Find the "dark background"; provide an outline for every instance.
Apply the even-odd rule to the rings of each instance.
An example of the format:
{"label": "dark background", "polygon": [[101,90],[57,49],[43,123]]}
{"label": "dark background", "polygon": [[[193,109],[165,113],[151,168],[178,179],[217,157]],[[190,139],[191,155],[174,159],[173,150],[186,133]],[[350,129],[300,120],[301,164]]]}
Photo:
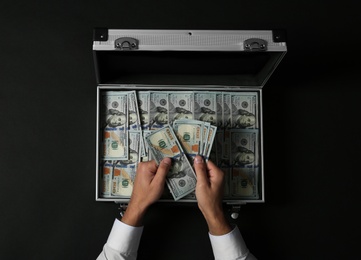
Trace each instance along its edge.
{"label": "dark background", "polygon": [[[95,26],[122,29],[286,29],[288,34],[288,53],[264,88],[264,127],[266,204],[243,205],[237,222],[250,250],[260,259],[355,259],[359,254],[360,215],[359,211],[360,169],[360,127],[361,93],[359,81],[360,71],[360,14],[355,1],[210,1],[54,1],[21,1],[1,1],[0,6],[0,177],[0,259],[95,259],[102,249],[117,213],[117,206],[112,203],[95,202],[95,150],[96,84],[92,52],[92,31]],[[145,227],[139,251],[139,259],[213,259],[206,225],[196,206],[167,206],[159,204],[151,208],[145,220]]]}

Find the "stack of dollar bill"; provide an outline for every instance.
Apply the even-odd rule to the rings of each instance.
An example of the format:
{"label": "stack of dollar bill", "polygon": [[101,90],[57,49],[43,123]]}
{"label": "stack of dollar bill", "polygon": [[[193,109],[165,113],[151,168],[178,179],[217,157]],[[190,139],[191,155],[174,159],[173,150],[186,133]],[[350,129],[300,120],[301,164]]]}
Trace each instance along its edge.
{"label": "stack of dollar bill", "polygon": [[257,199],[259,195],[258,186],[259,164],[259,137],[258,92],[186,91],[122,91],[101,91],[100,124],[100,132],[102,136],[102,196],[107,197],[129,197],[132,190],[137,164],[141,161],[155,160],[159,163],[163,157],[173,157],[173,165],[168,175],[167,182],[170,192],[175,200],[182,198],[195,199],[194,192],[196,179],[192,165],[194,156],[199,154],[217,164],[226,173],[225,190],[225,197],[229,199]]}

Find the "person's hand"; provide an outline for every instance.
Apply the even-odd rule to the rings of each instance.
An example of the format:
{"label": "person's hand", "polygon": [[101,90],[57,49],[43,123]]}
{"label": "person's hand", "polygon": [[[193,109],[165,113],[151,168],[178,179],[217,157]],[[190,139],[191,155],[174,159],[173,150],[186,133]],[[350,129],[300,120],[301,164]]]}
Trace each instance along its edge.
{"label": "person's hand", "polygon": [[122,219],[122,222],[131,226],[141,226],[143,217],[148,207],[159,199],[163,192],[165,180],[167,174],[170,168],[172,162],[170,158],[164,158],[160,163],[158,167],[155,161],[143,162],[139,163],[135,180],[133,190],[129,204],[127,209]]}
{"label": "person's hand", "polygon": [[212,235],[222,235],[230,232],[231,228],[229,224],[225,218],[223,211],[222,202],[224,183],[224,175],[223,171],[216,166],[213,162],[209,161],[206,164],[201,156],[197,155],[194,161],[194,167],[197,177],[196,193],[196,197],[198,202],[198,206],[205,218],[208,225],[209,231]]}

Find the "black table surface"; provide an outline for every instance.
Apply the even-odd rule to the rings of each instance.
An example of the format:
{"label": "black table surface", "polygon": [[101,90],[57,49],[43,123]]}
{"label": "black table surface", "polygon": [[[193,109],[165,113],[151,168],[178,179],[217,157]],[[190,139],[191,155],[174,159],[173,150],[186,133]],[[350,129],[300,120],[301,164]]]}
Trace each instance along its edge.
{"label": "black table surface", "polygon": [[[266,203],[242,205],[239,218],[232,223],[238,225],[251,252],[260,259],[352,259],[358,255],[359,210],[360,162],[360,114],[361,109],[359,32],[360,17],[355,1],[347,0],[339,3],[322,1],[222,1],[156,1],[19,1],[3,1],[0,5],[0,117],[1,121],[0,136],[0,206],[0,259],[95,259],[102,249],[118,211],[114,203],[95,202],[96,83],[92,52],[92,31],[95,26],[122,29],[209,29],[214,30],[287,29],[288,54],[263,89],[265,183]],[[205,221],[195,204],[184,206],[156,204],[149,211],[145,219],[145,227],[140,246],[138,259],[213,259]]]}

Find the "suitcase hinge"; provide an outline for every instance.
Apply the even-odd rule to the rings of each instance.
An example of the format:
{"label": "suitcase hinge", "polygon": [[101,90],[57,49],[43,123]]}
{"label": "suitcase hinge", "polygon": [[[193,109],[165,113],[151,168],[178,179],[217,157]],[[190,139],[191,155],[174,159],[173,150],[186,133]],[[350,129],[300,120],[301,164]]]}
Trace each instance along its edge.
{"label": "suitcase hinge", "polygon": [[115,48],[119,50],[127,51],[131,50],[135,50],[139,48],[139,40],[133,38],[127,37],[123,37],[115,40]]}
{"label": "suitcase hinge", "polygon": [[266,51],[267,49],[267,41],[260,39],[256,38],[252,38],[244,41],[244,50],[247,51],[257,52],[262,51]]}

